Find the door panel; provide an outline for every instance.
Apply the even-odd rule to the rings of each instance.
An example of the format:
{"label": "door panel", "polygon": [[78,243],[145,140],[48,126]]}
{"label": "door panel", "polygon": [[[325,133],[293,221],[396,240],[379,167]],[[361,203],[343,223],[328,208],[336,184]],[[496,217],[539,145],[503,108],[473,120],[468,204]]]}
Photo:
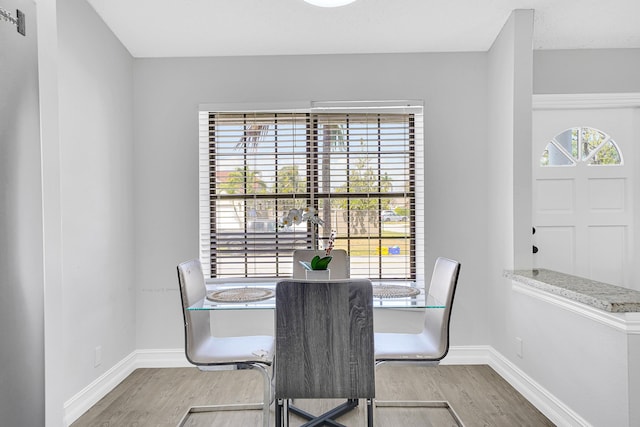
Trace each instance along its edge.
{"label": "door panel", "polygon": [[591,213],[616,213],[625,214],[625,198],[627,193],[626,188],[626,180],[621,178],[590,178],[588,181],[588,207]]}
{"label": "door panel", "polygon": [[537,207],[538,211],[541,215],[548,214],[572,214],[574,211],[574,180],[565,178],[549,179],[541,179],[536,180],[537,188]]}
{"label": "door panel", "polygon": [[536,229],[537,245],[542,244],[544,248],[535,255],[538,267],[543,267],[551,270],[560,271],[569,274],[575,274],[575,227],[571,226],[538,226]]}
{"label": "door panel", "polygon": [[590,278],[594,280],[612,283],[622,283],[624,279],[623,275],[625,266],[623,261],[625,257],[626,247],[625,237],[627,234],[626,227],[622,226],[590,226],[588,229],[589,238],[588,251],[589,249],[588,265]]}

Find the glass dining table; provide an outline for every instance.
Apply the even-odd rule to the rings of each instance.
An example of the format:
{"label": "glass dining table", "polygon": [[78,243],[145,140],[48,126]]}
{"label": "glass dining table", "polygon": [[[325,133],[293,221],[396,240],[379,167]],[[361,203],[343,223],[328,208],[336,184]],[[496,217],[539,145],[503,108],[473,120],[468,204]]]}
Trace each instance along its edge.
{"label": "glass dining table", "polygon": [[[187,309],[193,311],[230,310],[276,310],[275,293],[276,285],[279,279],[266,279],[262,281],[223,281],[207,284],[206,296]],[[424,290],[424,283],[407,281],[372,280],[374,309],[404,309],[408,310],[427,309],[445,309],[444,301],[440,301]],[[289,411],[309,421],[309,425],[319,425],[325,422],[331,425],[343,425],[335,422],[336,418],[358,407],[358,399],[350,398],[338,406],[318,416],[313,415],[293,405],[289,405]]]}
{"label": "glass dining table", "polygon": [[[262,281],[231,281],[208,283],[206,297],[187,308],[192,311],[205,310],[275,310],[275,289],[278,279],[266,279]],[[373,290],[373,307],[384,309],[445,309],[444,301],[439,301],[433,296],[426,292],[423,284],[411,281],[372,280]]]}

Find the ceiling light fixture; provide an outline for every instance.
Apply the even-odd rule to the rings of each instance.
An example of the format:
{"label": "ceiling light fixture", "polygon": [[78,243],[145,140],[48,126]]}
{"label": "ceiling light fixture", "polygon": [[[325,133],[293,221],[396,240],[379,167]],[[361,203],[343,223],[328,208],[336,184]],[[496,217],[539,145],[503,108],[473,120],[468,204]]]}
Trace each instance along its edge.
{"label": "ceiling light fixture", "polygon": [[303,0],[306,2],[313,5],[321,7],[338,7],[347,5],[354,2],[356,0]]}

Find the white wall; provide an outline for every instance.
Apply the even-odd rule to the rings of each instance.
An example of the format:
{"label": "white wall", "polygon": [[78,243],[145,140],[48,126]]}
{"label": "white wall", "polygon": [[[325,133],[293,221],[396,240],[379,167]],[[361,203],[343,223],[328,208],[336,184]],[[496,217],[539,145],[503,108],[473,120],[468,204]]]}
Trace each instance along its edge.
{"label": "white wall", "polygon": [[578,50],[543,50],[534,52],[534,94],[609,93],[640,92],[640,49],[582,49]]}
{"label": "white wall", "polygon": [[627,344],[628,352],[628,389],[629,413],[629,424],[634,426],[636,425],[640,425],[640,407],[635,402],[640,402],[640,334],[633,335],[628,335],[628,340]]}
{"label": "white wall", "polygon": [[42,198],[44,242],[44,295],[47,302],[44,306],[45,386],[45,425],[53,427],[61,425],[64,416],[63,407],[63,386],[66,376],[61,367],[63,363],[62,296],[62,239],[60,201],[60,149],[58,105],[59,101],[58,94],[57,49],[58,43],[56,2],[44,0],[37,3],[38,15],[39,74],[41,131],[42,171]]}
{"label": "white wall", "polygon": [[[133,208],[133,111],[132,58],[85,0],[66,0],[57,3],[59,102],[59,136],[62,287],[62,315],[61,326],[63,330],[62,352],[64,381],[61,392],[65,401],[135,350],[135,306]],[[102,364],[94,368],[94,352],[99,345],[102,350]]]}
{"label": "white wall", "polygon": [[584,314],[590,311],[579,308],[572,310],[560,305],[521,292],[515,292],[512,299],[515,315],[513,319],[514,330],[524,343],[521,358],[514,358],[513,362],[561,402],[577,414],[580,420],[594,426],[635,426],[639,424],[630,421],[630,414],[634,405],[629,397],[638,386],[638,378],[631,378],[637,368],[637,349],[631,348],[627,338],[634,339],[635,335],[628,335],[622,326],[613,327],[611,321],[607,323]]}
{"label": "white wall", "polygon": [[516,10],[508,19],[489,52],[489,98],[488,159],[489,171],[488,200],[489,218],[488,222],[489,234],[488,252],[490,257],[487,283],[490,339],[489,343],[507,358],[513,356],[513,345],[511,292],[507,281],[501,276],[504,268],[531,268],[531,173],[530,148],[531,140],[532,52],[533,12],[528,10]]}
{"label": "white wall", "polygon": [[6,0],[0,5],[16,18],[16,8],[25,13],[27,36],[17,33],[16,26],[0,19],[0,253],[0,423],[13,426],[42,425],[44,421],[44,354],[42,218],[38,89],[38,58],[35,4],[28,0]]}
{"label": "white wall", "polygon": [[431,267],[438,254],[458,259],[463,263],[452,323],[452,345],[487,343],[485,292],[487,252],[486,204],[486,55],[482,53],[453,54],[343,55],[159,59],[135,59],[135,188],[137,284],[138,297],[137,314],[137,348],[179,348],[183,346],[183,334],[175,268],[178,262],[198,256],[197,147],[198,141],[197,112],[199,103],[228,103],[346,100],[424,99],[425,104],[426,160],[426,264]]}

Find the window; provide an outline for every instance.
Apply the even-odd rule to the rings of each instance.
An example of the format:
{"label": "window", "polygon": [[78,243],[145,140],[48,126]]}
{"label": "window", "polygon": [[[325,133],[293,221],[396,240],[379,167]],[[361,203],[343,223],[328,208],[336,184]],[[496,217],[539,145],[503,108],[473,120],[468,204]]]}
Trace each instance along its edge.
{"label": "window", "polygon": [[617,145],[611,137],[603,132],[593,128],[587,127],[575,127],[566,130],[555,136],[547,145],[540,159],[540,166],[574,166],[579,162],[583,162],[588,165],[618,165],[622,164],[622,157],[619,149]]}
{"label": "window", "polygon": [[[416,224],[423,219],[422,182],[422,145],[415,142],[422,139],[422,116],[415,112],[397,112],[386,108],[380,111],[272,112],[229,112],[201,111],[200,176],[200,235],[201,257],[205,274],[213,278],[248,277],[286,277],[292,274],[292,253],[294,249],[322,247],[333,229],[337,234],[335,246],[349,252],[352,277],[396,279],[416,279],[422,266],[422,252]],[[291,208],[313,207],[325,225],[319,226],[306,222],[288,227],[281,227],[279,221]]]}

